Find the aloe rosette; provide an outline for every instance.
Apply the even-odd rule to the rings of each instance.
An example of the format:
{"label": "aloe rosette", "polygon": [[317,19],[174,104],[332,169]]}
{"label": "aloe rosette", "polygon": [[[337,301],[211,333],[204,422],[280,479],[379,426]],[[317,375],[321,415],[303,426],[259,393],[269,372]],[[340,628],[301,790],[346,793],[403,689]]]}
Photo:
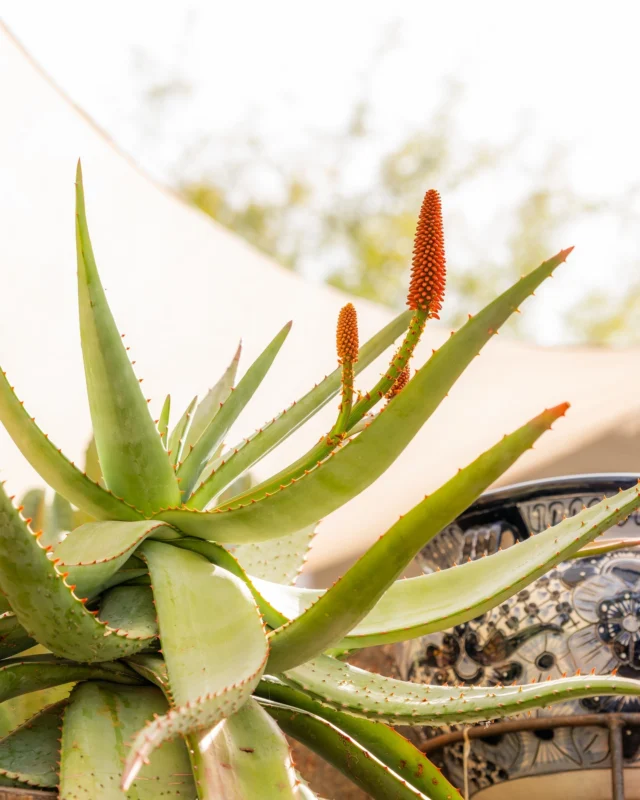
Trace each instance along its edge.
{"label": "aloe rosette", "polygon": [[[451,570],[407,580],[397,580],[419,550],[509,468],[566,410],[567,404],[548,409],[502,439],[403,516],[330,588],[318,591],[294,585],[320,520],[364,490],[395,461],[447,394],[465,368],[516,309],[568,257],[566,249],[531,272],[468,321],[411,377],[410,361],[428,320],[438,315],[444,294],[445,263],[440,196],[428,191],[419,216],[407,310],[360,347],[356,311],[350,303],[341,311],[337,329],[338,369],[236,446],[224,444],[230,429],[253,396],[288,336],[290,323],[283,327],[238,381],[240,350],[202,401],[194,400],[170,429],[170,396],[154,422],[108,305],[97,270],[86,221],[81,174],[78,167],[76,229],[81,340],[94,435],[84,472],[69,461],[30,416],[3,372],[0,376],[0,419],[28,461],[56,493],[49,505],[42,490],[33,490],[18,504],[0,488],[0,700],[1,704],[0,784],[57,789],[61,798],[228,798],[232,800],[315,797],[293,766],[285,733],[307,744],[374,797],[461,799],[457,790],[391,725],[434,725],[489,720],[575,697],[640,693],[640,684],[617,676],[576,676],[539,685],[483,688],[422,686],[381,677],[350,666],[341,656],[359,648],[420,636],[467,620],[495,606],[565,558],[575,556],[597,536],[640,506],[639,488],[629,489],[513,548]],[[283,470],[253,486],[245,479],[250,469],[339,393],[336,422],[307,453]],[[355,388],[359,372],[403,336],[383,374],[373,388]]]}

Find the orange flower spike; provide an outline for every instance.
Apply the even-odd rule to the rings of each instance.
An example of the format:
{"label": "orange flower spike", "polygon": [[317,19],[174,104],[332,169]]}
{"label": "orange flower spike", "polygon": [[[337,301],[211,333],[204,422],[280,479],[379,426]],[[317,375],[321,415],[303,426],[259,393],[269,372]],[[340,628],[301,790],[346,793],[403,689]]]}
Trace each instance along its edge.
{"label": "orange flower spike", "polygon": [[413,310],[427,312],[429,317],[439,318],[438,313],[442,306],[446,280],[446,267],[441,202],[439,193],[431,188],[425,195],[420,212],[414,242],[411,276],[407,305]]}
{"label": "orange flower spike", "polygon": [[397,377],[394,384],[391,389],[387,392],[386,397],[389,401],[400,393],[410,380],[410,367],[408,363]]}
{"label": "orange flower spike", "polygon": [[354,363],[358,361],[359,342],[357,312],[352,303],[348,303],[341,309],[338,319],[336,335],[336,341],[337,353],[340,363]]}

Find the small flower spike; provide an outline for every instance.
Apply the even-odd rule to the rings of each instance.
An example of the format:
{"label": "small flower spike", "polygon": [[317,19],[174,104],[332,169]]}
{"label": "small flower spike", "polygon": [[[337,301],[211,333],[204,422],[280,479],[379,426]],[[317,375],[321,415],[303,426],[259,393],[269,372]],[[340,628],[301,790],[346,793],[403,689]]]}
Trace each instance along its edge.
{"label": "small flower spike", "polygon": [[337,355],[340,363],[348,362],[353,363],[358,361],[359,342],[357,312],[352,303],[348,303],[340,311],[337,325],[336,338]]}
{"label": "small flower spike", "polygon": [[408,294],[407,305],[414,311],[420,310],[428,313],[430,317],[439,318],[438,313],[442,306],[446,277],[443,225],[440,195],[436,190],[428,190],[424,198],[418,221],[414,243],[410,286]]}

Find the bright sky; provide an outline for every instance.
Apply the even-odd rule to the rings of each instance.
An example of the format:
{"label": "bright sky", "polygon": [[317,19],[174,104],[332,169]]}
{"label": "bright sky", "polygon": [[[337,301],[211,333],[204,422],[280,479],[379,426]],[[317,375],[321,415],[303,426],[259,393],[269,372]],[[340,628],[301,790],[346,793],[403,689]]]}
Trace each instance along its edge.
{"label": "bright sky", "polygon": [[[542,154],[562,144],[568,152],[566,182],[591,200],[634,191],[640,184],[638,91],[640,10],[636,3],[611,1],[606,5],[570,0],[529,4],[506,2],[324,2],[311,13],[309,4],[284,0],[269,3],[238,0],[232,3],[112,0],[107,6],[73,0],[23,0],[0,3],[2,18],[53,79],[130,154],[156,176],[164,180],[184,144],[207,134],[228,132],[257,112],[261,133],[285,152],[300,148],[309,130],[332,132],[348,115],[386,30],[394,30],[394,48],[384,59],[371,87],[373,123],[380,142],[394,143],[422,125],[439,102],[445,79],[453,76],[466,87],[458,122],[469,142],[504,143],[525,126],[530,135],[516,165],[506,167],[493,185],[485,181],[467,201],[467,214],[480,231],[486,222],[486,210],[539,168]],[[601,217],[568,231],[557,247],[578,244],[570,265],[547,291],[542,341],[556,341],[564,336],[553,320],[553,312],[586,287],[600,286],[613,292],[634,276],[640,235],[634,226],[621,231],[610,217]],[[193,85],[193,92],[163,131],[159,143],[151,147],[140,126],[140,90],[147,82],[164,80],[175,73]],[[508,238],[509,230],[491,229],[496,249]]]}

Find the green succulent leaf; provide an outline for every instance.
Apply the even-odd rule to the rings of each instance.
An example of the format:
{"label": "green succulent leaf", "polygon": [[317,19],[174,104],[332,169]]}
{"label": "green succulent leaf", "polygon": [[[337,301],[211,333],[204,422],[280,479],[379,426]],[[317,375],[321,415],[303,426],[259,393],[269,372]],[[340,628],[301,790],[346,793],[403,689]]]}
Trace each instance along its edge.
{"label": "green succulent leaf", "polygon": [[76,230],[80,324],[81,339],[89,401],[97,449],[106,484],[113,492],[147,513],[178,503],[180,498],[177,480],[150,414],[149,409],[108,305],[96,266],[86,220],[81,168],[78,163],[76,182]]}
{"label": "green succulent leaf", "polygon": [[151,589],[147,586],[124,586],[120,585],[107,590],[101,597],[99,618],[111,628],[120,631],[141,641],[146,641],[149,647],[158,636],[158,630],[157,617]]}
{"label": "green succulent leaf", "polygon": [[178,464],[183,449],[182,444],[194,409],[198,399],[196,395],[189,404],[173,430],[169,438],[168,449],[171,463],[174,467]]}
{"label": "green succulent leaf", "polygon": [[268,652],[266,637],[257,607],[246,585],[238,578],[222,568],[212,565],[198,554],[163,543],[146,541],[138,551],[148,563],[158,617],[163,652],[169,678],[172,709],[146,726],[136,737],[126,762],[124,786],[129,787],[148,755],[166,739],[211,727],[240,708],[249,696],[262,675]]}
{"label": "green succulent leaf", "polygon": [[254,693],[261,698],[304,710],[324,719],[351,737],[395,773],[432,800],[463,800],[458,792],[426,756],[398,732],[385,724],[340,711],[315,701],[308,695],[272,679],[263,679]]}
{"label": "green succulent leaf", "polygon": [[163,404],[157,424],[158,432],[165,448],[167,447],[168,437],[168,429],[170,416],[171,400],[171,396],[167,395]]}
{"label": "green succulent leaf", "polygon": [[[502,440],[457,474],[442,487],[407,513],[383,536],[314,604],[301,615],[270,635],[271,650],[268,670],[276,673],[297,665],[336,644],[356,626],[376,604],[424,545],[450,523],[518,459],[567,409],[564,405],[544,412]],[[383,416],[391,413],[390,407]]]}
{"label": "green succulent leaf", "polygon": [[61,701],[43,710],[0,740],[0,775],[20,782],[25,785],[46,788],[55,788],[58,784],[58,766],[60,747],[60,731],[66,701]]}
{"label": "green succulent leaf", "polygon": [[0,659],[5,659],[16,655],[32,647],[36,642],[27,632],[18,620],[15,614],[11,611],[5,611],[0,616]]}
{"label": "green succulent leaf", "polygon": [[22,512],[24,517],[31,520],[30,524],[33,530],[39,531],[44,529],[46,522],[46,517],[47,511],[45,490],[40,488],[28,490],[19,502],[22,507]]}
{"label": "green succulent leaf", "polygon": [[250,543],[236,546],[232,553],[247,573],[257,578],[274,582],[280,584],[290,584],[294,583],[302,569],[318,527],[321,523],[317,522],[299,531],[289,535],[266,542]]}
{"label": "green succulent leaf", "polygon": [[321,703],[345,712],[395,724],[422,725],[439,725],[476,722],[508,716],[566,700],[594,696],[640,696],[640,683],[636,680],[609,675],[603,676],[592,675],[571,677],[531,684],[483,687],[450,687],[412,683],[389,678],[362,670],[328,656],[321,656],[286,673],[283,678],[288,684],[312,697]]}
{"label": "green succulent leaf", "polygon": [[155,521],[146,520],[137,522],[98,522],[88,523],[77,528],[62,541],[55,549],[55,555],[60,561],[59,566],[62,572],[68,573],[68,583],[75,585],[75,591],[78,596],[91,598],[102,590],[113,576],[125,563],[146,537],[153,533],[157,536],[161,535],[166,538],[178,538],[179,534],[168,527]]}
{"label": "green succulent leaf", "polygon": [[105,683],[81,683],[73,691],[64,715],[62,730],[60,775],[60,800],[85,800],[90,797],[105,800],[156,800],[162,796],[185,800],[196,800],[197,793],[193,782],[187,749],[180,739],[165,743],[142,769],[134,790],[125,793],[120,786],[126,744],[141,727],[156,715],[167,713],[167,701],[157,688],[147,686],[134,688]]}
{"label": "green succulent leaf", "polygon": [[254,699],[250,699],[234,714],[207,731],[188,737],[193,750],[192,762],[201,800],[255,800],[300,800],[296,787],[297,781],[287,741],[270,715]]}
{"label": "green succulent leaf", "polygon": [[261,699],[261,704],[285,732],[315,752],[339,770],[349,779],[373,797],[400,800],[431,800],[430,796],[425,794],[414,788],[356,740],[326,719],[315,715],[303,709]]}
{"label": "green succulent leaf", "polygon": [[243,344],[239,343],[231,362],[221,377],[198,405],[185,442],[185,450],[188,451],[190,447],[194,446],[229,397],[235,384],[236,376]]}
{"label": "green succulent leaf", "polygon": [[381,475],[396,459],[437,407],[461,374],[486,343],[517,308],[568,256],[568,249],[544,263],[505,292],[469,321],[443,345],[415,375],[382,414],[378,415],[367,428],[301,478],[264,498],[235,508],[232,501],[225,506],[205,513],[184,509],[165,511],[159,516],[190,535],[225,543],[241,543],[266,540],[289,534],[324,517],[356,496]]}
{"label": "green succulent leaf", "polygon": [[19,622],[30,635],[52,652],[60,656],[88,662],[111,660],[135,653],[144,645],[135,639],[112,630],[95,618],[67,584],[56,564],[50,559],[47,551],[39,543],[38,538],[27,526],[0,486],[0,586]]}
{"label": "green succulent leaf", "polygon": [[79,508],[97,519],[111,519],[134,520],[142,518],[142,514],[133,507],[96,483],[69,461],[40,429],[15,394],[6,377],[5,372],[0,371],[0,420],[15,443],[30,464],[50,486]]}
{"label": "green succulent leaf", "polygon": [[[200,510],[206,507],[209,502],[289,436],[322,408],[341,390],[341,369],[338,368],[300,399],[271,421],[265,424],[260,430],[231,449],[231,455],[207,477],[188,501],[189,507]],[[411,311],[406,311],[396,317],[360,348],[358,362],[353,366],[356,375],[367,367],[405,331],[412,316]]]}
{"label": "green succulent leaf", "polygon": [[188,498],[204,468],[211,457],[222,443],[231,426],[251,399],[265,377],[290,331],[292,323],[288,322],[280,331],[250,367],[227,399],[210,421],[199,437],[193,448],[186,456],[178,471],[180,486],[183,498]]}
{"label": "green succulent leaf", "polygon": [[42,545],[52,544],[54,547],[60,541],[60,534],[73,530],[74,526],[74,516],[72,507],[68,500],[60,494],[56,492],[46,515],[46,520],[41,541]]}
{"label": "green succulent leaf", "polygon": [[50,654],[25,656],[21,658],[6,659],[0,662],[0,703],[19,696],[82,680],[106,680],[118,683],[135,685],[141,682],[137,674],[121,662],[107,663],[85,664],[58,658]]}

